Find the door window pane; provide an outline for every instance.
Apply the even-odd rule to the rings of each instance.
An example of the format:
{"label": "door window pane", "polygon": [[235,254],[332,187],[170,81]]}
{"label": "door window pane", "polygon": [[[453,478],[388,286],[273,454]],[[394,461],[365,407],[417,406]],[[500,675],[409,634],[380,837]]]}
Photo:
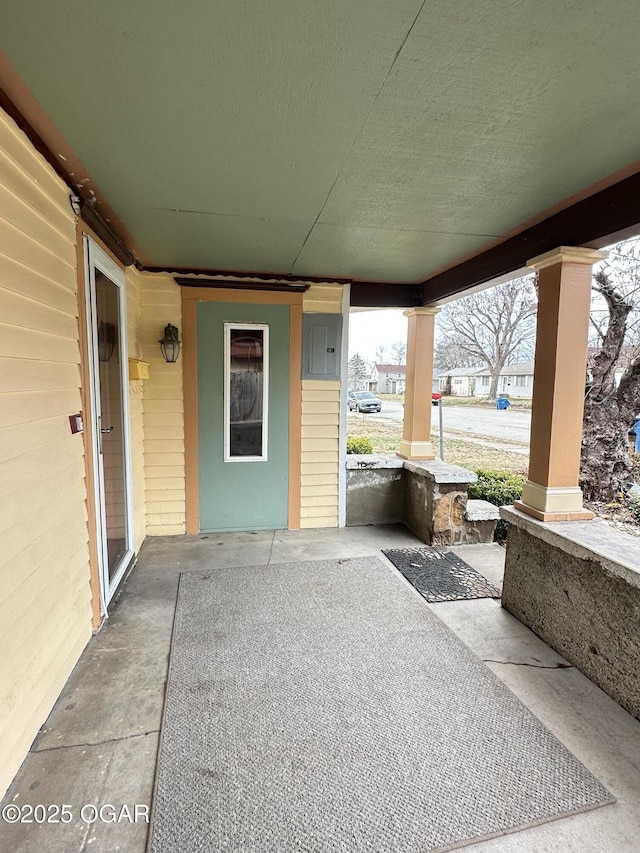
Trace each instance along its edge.
{"label": "door window pane", "polygon": [[125,460],[122,373],[120,354],[119,302],[121,290],[106,276],[96,269],[95,280],[95,292],[97,323],[100,410],[102,415],[99,424],[101,445],[103,457],[104,497],[108,574],[110,581],[114,577],[128,548],[127,531]]}
{"label": "door window pane", "polygon": [[226,394],[226,458],[230,460],[265,460],[267,455],[266,448],[266,423],[268,374],[268,330],[266,326],[254,326],[225,324]]}

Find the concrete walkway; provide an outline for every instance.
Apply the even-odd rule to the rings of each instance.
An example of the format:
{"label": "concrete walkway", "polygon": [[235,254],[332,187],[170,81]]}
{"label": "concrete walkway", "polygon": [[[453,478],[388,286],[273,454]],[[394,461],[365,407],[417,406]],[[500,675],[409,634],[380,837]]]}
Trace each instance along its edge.
{"label": "concrete walkway", "polygon": [[[403,527],[366,527],[335,530],[256,532],[147,539],[136,566],[125,583],[106,625],[90,642],[4,800],[2,805],[67,806],[57,814],[49,807],[47,817],[58,817],[58,823],[11,824],[0,820],[0,850],[72,853],[76,851],[144,852],[147,832],[145,813],[151,799],[178,576],[183,571],[374,554],[384,561],[379,549],[422,545]],[[464,848],[473,851],[598,851],[636,851],[640,821],[640,724],[490,599],[431,605],[426,604],[467,643],[617,798],[616,804]],[[460,555],[493,582],[500,584],[504,551],[497,545],[476,545],[457,548]]]}

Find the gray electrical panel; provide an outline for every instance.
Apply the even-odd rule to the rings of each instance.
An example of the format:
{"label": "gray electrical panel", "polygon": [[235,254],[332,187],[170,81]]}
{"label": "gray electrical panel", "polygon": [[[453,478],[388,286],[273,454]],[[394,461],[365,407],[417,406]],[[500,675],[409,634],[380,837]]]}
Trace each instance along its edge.
{"label": "gray electrical panel", "polygon": [[342,321],[342,314],[303,313],[303,336],[302,379],[335,380],[340,379]]}

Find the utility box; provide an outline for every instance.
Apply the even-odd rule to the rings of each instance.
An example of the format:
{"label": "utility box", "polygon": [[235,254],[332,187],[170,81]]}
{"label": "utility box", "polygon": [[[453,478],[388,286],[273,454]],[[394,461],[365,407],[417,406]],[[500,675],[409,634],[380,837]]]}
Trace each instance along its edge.
{"label": "utility box", "polygon": [[129,370],[129,380],[143,380],[149,378],[149,365],[148,363],[136,358],[128,358]]}
{"label": "utility box", "polygon": [[318,380],[340,380],[342,324],[342,314],[304,313],[303,318],[302,367],[302,378]]}

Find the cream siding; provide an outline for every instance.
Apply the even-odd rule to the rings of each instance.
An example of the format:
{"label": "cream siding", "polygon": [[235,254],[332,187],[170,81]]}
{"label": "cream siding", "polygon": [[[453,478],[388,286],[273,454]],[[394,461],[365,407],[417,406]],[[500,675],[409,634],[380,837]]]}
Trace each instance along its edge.
{"label": "cream siding", "polygon": [[[336,381],[302,380],[302,443],[301,466],[301,501],[300,524],[302,528],[325,527],[338,527],[340,440],[340,403],[341,383]],[[311,285],[304,295],[303,310],[309,313],[342,313],[343,285],[320,283]]]}
{"label": "cream siding", "polygon": [[162,337],[165,326],[169,323],[178,326],[182,340],[181,303],[180,289],[170,274],[141,273],[139,277],[141,316],[139,335],[142,351],[141,356],[150,366],[150,378],[142,381],[143,397],[144,473],[146,513],[146,530],[148,535],[165,535],[185,533],[185,482],[184,417],[182,371],[182,354],[176,364],[166,364],[163,360],[158,342]]}
{"label": "cream siding", "polygon": [[69,191],[8,117],[0,111],[0,407],[0,591],[0,719],[0,793],[6,789],[92,633],[82,434],[70,434],[68,415],[81,411],[78,324],[75,222],[69,203]]}
{"label": "cream siding", "polygon": [[[336,527],[338,523],[340,382],[332,381],[304,380],[302,384],[302,420],[301,499],[301,527]],[[314,422],[309,422],[310,416]]]}
{"label": "cream siding", "polygon": [[[131,444],[134,544],[134,548],[137,552],[145,538],[146,530],[144,451],[144,387],[146,380],[129,380],[129,391]],[[141,289],[140,274],[134,266],[126,268],[127,317],[128,357],[143,360],[141,334]]]}

